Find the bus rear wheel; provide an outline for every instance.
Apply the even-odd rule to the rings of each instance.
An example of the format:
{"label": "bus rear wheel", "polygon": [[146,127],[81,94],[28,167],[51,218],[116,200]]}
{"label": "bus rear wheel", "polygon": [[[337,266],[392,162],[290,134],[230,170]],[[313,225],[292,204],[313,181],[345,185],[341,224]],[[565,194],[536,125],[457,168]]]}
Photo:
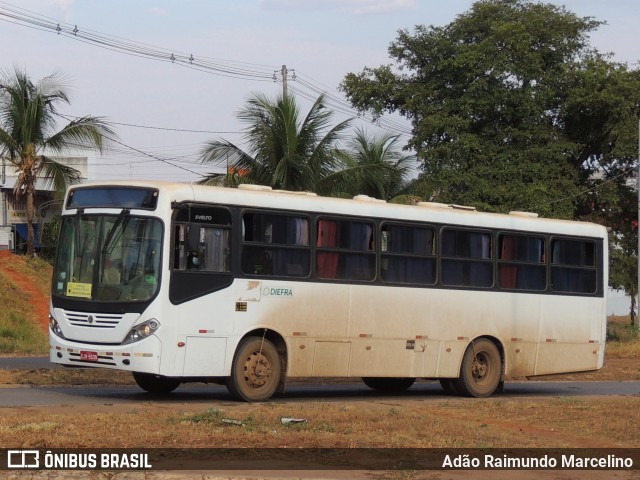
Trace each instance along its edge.
{"label": "bus rear wheel", "polygon": [[366,386],[373,389],[382,391],[393,392],[402,392],[410,388],[415,382],[417,378],[405,378],[383,377],[363,377],[362,379]]}
{"label": "bus rear wheel", "polygon": [[181,383],[179,379],[175,378],[165,377],[160,375],[138,372],[133,372],[133,376],[135,381],[139,387],[148,392],[154,394],[168,394],[177,388]]}
{"label": "bus rear wheel", "polygon": [[455,396],[459,395],[458,391],[456,389],[456,383],[457,379],[447,378],[440,378],[439,382],[446,394],[449,395]]}
{"label": "bus rear wheel", "polygon": [[459,378],[453,381],[454,390],[461,395],[472,397],[486,397],[492,395],[496,390],[500,384],[502,373],[502,360],[501,355],[496,345],[491,341],[487,339],[480,339],[471,343],[465,352],[463,359]]}
{"label": "bus rear wheel", "polygon": [[250,402],[266,401],[276,392],[282,375],[282,365],[279,353],[274,345],[268,339],[259,337],[248,337],[240,343],[235,355],[230,376],[227,380],[227,387],[232,396],[238,400]]}

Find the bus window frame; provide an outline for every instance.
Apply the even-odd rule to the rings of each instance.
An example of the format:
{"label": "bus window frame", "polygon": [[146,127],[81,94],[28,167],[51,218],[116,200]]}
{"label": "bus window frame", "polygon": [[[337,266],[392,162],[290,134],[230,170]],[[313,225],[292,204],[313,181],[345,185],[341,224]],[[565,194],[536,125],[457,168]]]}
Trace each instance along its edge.
{"label": "bus window frame", "polygon": [[[170,229],[171,237],[168,241],[170,250],[169,261],[169,300],[172,304],[177,305],[229,287],[236,276],[234,270],[234,241],[235,229],[234,210],[231,206],[218,204],[191,202],[186,202],[174,206],[171,217]],[[229,229],[229,239],[228,270],[222,271],[191,269],[187,265],[184,269],[176,268],[176,255],[178,247],[175,233],[178,226],[184,226],[190,228],[197,225],[199,232],[204,227]],[[217,209],[225,211],[231,224],[208,223],[191,221],[191,208],[204,209]],[[186,211],[186,218],[179,218]],[[188,238],[185,238],[184,243],[188,243]]]}
{"label": "bus window frame", "polygon": [[[284,209],[272,209],[245,207],[239,207],[237,211],[239,226],[236,239],[239,252],[235,257],[238,265],[237,275],[245,278],[278,279],[288,279],[298,281],[312,279],[314,274],[313,267],[313,233],[312,214],[308,212]],[[301,219],[306,221],[307,231],[307,244],[285,243],[279,243],[251,240],[245,240],[246,228],[245,215],[276,216],[291,219]],[[285,252],[302,252],[308,255],[308,269],[301,275],[268,272],[262,273],[244,271],[244,252],[251,250],[257,251],[261,249],[266,250]],[[270,257],[270,263],[274,258]]]}
{"label": "bus window frame", "polygon": [[[438,260],[439,242],[439,230],[437,226],[431,223],[423,222],[405,222],[394,220],[388,220],[384,219],[379,222],[378,231],[378,253],[379,259],[377,267],[379,280],[384,285],[393,286],[420,287],[437,287],[439,284],[439,264]],[[432,235],[432,243],[431,252],[427,254],[404,252],[395,252],[388,250],[383,250],[383,233],[387,226],[420,229],[430,231]],[[433,278],[433,282],[427,283],[405,281],[393,280],[385,280],[383,273],[383,261],[385,257],[389,259],[394,258],[404,260],[409,260],[413,259],[422,260],[427,260],[432,262]]]}
{"label": "bus window frame", "polygon": [[[313,246],[313,278],[317,281],[321,282],[342,283],[375,284],[379,282],[379,262],[378,258],[380,250],[379,245],[380,239],[379,235],[381,219],[363,216],[357,217],[344,215],[316,214],[313,219],[313,234],[311,242]],[[369,243],[371,246],[368,250],[342,247],[338,245],[341,239],[337,238],[341,233],[336,226],[336,245],[330,246],[318,245],[318,241],[320,229],[320,222],[360,223],[371,227]],[[373,264],[369,269],[372,274],[370,278],[358,278],[343,276],[337,276],[341,266],[349,255],[353,258],[366,258],[368,262],[373,258]],[[337,260],[336,265],[330,265],[330,269],[335,271],[335,276],[319,276],[318,271],[318,254],[325,254],[330,264]],[[343,265],[342,269],[348,268]]]}
{"label": "bus window frame", "polygon": [[[441,224],[439,231],[438,266],[439,268],[438,285],[444,288],[459,288],[467,290],[474,289],[484,291],[496,289],[497,285],[496,278],[496,234],[502,230],[497,229],[477,228],[465,225],[451,224]],[[488,236],[491,243],[489,249],[490,256],[486,258],[467,256],[450,256],[444,254],[444,234],[449,231],[455,231],[489,235]],[[445,275],[445,262],[459,262],[461,266],[468,265],[470,268],[474,264],[489,265],[491,269],[491,283],[487,286],[470,283],[445,283],[444,279]],[[465,273],[463,267],[463,278]],[[468,275],[472,274],[469,270]]]}
{"label": "bus window frame", "polygon": [[[556,235],[549,235],[548,240],[548,252],[547,256],[548,274],[548,286],[550,293],[557,295],[584,296],[601,296],[605,293],[599,291],[602,281],[603,263],[602,247],[600,246],[601,240],[597,238]],[[555,241],[580,242],[593,244],[593,266],[581,265],[572,265],[568,264],[554,263],[552,250]],[[594,291],[584,291],[564,290],[556,289],[554,283],[554,268],[562,270],[590,272],[594,272]]]}
{"label": "bus window frame", "polygon": [[[549,261],[549,255],[550,235],[545,233],[504,230],[496,230],[496,273],[496,286],[502,291],[538,294],[549,293],[550,288]],[[502,254],[501,249],[501,241],[505,236],[541,240],[543,261],[536,262],[532,261],[515,259],[507,259],[501,258]],[[532,267],[537,268],[544,269],[544,288],[540,289],[530,288],[523,288],[516,286],[502,286],[502,267],[524,267],[528,269]]]}

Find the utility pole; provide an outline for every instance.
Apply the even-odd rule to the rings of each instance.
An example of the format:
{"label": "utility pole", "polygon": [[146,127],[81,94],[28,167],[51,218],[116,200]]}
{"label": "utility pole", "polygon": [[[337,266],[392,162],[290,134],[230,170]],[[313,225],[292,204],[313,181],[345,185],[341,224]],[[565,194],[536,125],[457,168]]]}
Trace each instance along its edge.
{"label": "utility pole", "polygon": [[283,94],[283,99],[286,99],[288,94],[287,80],[288,72],[286,65],[282,65],[281,74],[282,78]]}
{"label": "utility pole", "polygon": [[640,308],[640,121],[639,119],[638,128],[638,154],[637,177],[637,183],[638,205],[638,225],[636,229],[638,236],[638,246],[637,250],[638,266],[638,300],[635,304],[639,315],[635,315],[635,327],[640,326],[640,311],[638,311]]}

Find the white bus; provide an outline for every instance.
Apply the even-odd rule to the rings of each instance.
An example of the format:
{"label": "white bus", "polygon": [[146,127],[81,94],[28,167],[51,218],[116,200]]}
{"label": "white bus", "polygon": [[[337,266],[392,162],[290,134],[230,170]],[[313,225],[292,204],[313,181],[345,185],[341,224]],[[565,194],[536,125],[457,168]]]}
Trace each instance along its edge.
{"label": "white bus", "polygon": [[607,229],[591,223],[543,219],[532,213],[488,214],[466,207],[429,203],[394,205],[363,196],[348,200],[248,186],[235,189],[162,182],[111,182],[73,186],[66,195],[53,277],[50,319],[50,361],[67,366],[90,366],[131,371],[140,388],[154,393],[168,393],[186,381],[225,383],[235,399],[260,402],[283,390],[288,377],[360,377],[372,389],[405,390],[418,378],[438,379],[448,393],[478,397],[488,396],[501,388],[505,378],[594,370],[603,366],[606,330],[606,297],[608,272]]}

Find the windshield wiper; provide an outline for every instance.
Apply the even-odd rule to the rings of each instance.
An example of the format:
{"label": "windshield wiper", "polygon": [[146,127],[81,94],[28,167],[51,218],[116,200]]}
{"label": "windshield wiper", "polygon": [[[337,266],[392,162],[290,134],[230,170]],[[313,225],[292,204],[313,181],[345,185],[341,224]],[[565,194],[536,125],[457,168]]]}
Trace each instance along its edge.
{"label": "windshield wiper", "polygon": [[108,248],[120,226],[122,226],[123,232],[129,220],[130,210],[128,209],[123,209],[119,215],[115,222],[107,234],[103,247],[101,252],[103,256],[107,253]]}

